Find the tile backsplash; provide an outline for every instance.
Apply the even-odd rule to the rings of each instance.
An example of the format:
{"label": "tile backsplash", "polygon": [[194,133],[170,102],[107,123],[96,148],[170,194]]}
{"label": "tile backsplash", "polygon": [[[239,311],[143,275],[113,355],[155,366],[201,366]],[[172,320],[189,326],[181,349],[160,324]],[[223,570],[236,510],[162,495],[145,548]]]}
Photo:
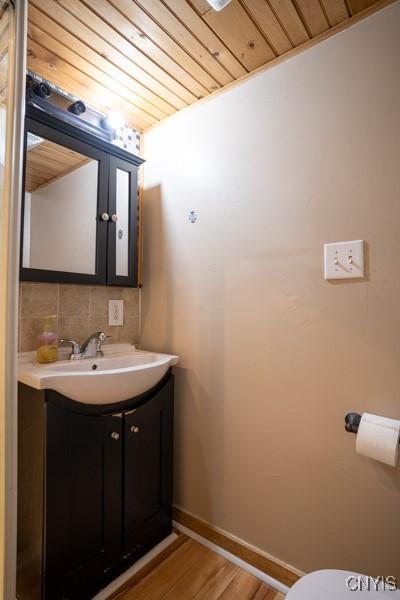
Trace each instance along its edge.
{"label": "tile backsplash", "polygon": [[[53,315],[52,324],[59,338],[72,338],[82,343],[92,332],[100,330],[111,336],[110,342],[115,343],[127,342],[139,344],[139,290],[135,288],[127,288],[100,286],[72,285],[45,283],[31,283],[21,282],[20,287],[19,326],[19,351],[24,352],[36,349],[36,337],[43,329],[44,317]],[[108,301],[114,299],[124,299],[124,326],[108,326]]]}

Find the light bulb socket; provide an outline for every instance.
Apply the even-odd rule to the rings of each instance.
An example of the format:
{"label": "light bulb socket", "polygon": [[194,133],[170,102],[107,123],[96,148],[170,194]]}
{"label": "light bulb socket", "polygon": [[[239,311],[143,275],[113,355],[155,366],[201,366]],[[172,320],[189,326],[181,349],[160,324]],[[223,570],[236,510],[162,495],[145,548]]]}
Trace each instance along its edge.
{"label": "light bulb socket", "polygon": [[73,114],[78,116],[86,112],[86,108],[85,104],[81,101],[78,100],[70,105],[68,108],[68,111]]}
{"label": "light bulb socket", "polygon": [[52,93],[50,87],[46,84],[42,82],[39,82],[33,85],[33,93],[42,98],[46,98],[50,97]]}

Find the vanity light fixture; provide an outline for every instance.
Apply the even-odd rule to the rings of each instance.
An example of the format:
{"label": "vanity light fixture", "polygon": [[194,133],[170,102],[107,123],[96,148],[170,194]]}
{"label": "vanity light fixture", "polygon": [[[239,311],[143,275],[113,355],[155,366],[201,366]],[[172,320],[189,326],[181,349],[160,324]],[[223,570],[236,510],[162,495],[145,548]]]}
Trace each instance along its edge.
{"label": "vanity light fixture", "polygon": [[227,5],[232,1],[230,0],[207,0],[208,3],[214,10],[219,11],[220,11]]}
{"label": "vanity light fixture", "polygon": [[109,115],[104,119],[102,119],[101,123],[104,128],[108,130],[115,130],[123,126],[124,125],[124,121],[123,117],[120,113],[113,111],[109,113]]}
{"label": "vanity light fixture", "polygon": [[104,115],[87,105],[79,99],[53,86],[48,81],[41,81],[36,75],[28,73],[26,80],[26,111],[28,116],[33,116],[34,112],[41,116],[50,116],[57,119],[64,124],[70,125],[107,142],[112,142],[115,136],[115,132],[108,126],[103,123],[105,119]]}

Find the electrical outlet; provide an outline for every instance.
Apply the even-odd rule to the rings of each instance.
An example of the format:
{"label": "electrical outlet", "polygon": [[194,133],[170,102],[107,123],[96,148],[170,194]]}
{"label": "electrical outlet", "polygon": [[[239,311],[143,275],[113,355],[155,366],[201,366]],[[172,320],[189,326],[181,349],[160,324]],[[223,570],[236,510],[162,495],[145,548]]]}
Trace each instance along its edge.
{"label": "electrical outlet", "polygon": [[123,300],[109,300],[109,326],[123,326]]}

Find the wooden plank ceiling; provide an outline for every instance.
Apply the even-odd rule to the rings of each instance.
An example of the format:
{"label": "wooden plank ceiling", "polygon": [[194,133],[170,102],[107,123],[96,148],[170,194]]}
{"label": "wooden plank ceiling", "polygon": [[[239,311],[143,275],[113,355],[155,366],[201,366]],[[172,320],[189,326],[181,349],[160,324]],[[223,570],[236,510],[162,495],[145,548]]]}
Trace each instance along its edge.
{"label": "wooden plank ceiling", "polygon": [[30,192],[35,191],[75,170],[91,160],[76,152],[63,147],[48,140],[44,140],[28,151],[27,155],[25,179],[25,191]]}
{"label": "wooden plank ceiling", "polygon": [[234,0],[220,12],[213,11],[205,0],[29,0],[28,68],[97,108],[104,111],[117,110],[123,114],[128,124],[143,130],[195,101],[212,93],[315,38],[325,37],[328,30],[354,20],[361,11],[383,3],[375,0]]}

